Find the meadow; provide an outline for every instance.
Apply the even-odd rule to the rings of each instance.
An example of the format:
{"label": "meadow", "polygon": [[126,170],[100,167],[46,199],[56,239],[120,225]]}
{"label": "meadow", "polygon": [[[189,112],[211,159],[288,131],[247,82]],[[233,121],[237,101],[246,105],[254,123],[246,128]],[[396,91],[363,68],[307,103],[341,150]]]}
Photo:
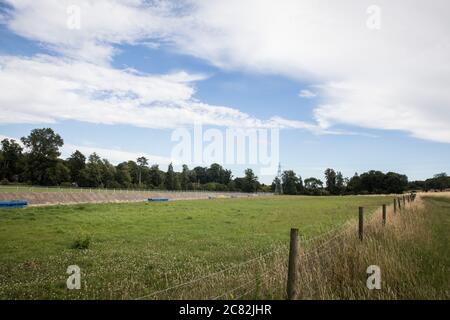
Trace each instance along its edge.
{"label": "meadow", "polygon": [[[261,284],[261,290],[255,290],[250,298],[284,299],[284,267],[286,262],[290,228],[299,228],[303,248],[309,245],[308,240],[340,228],[356,218],[359,206],[364,206],[367,213],[373,212],[384,203],[389,204],[393,201],[391,196],[290,197],[283,196],[248,199],[225,199],[182,201],[163,203],[87,204],[26,208],[0,211],[0,299],[118,299],[237,298],[238,287],[252,281],[269,277],[269,281]],[[69,265],[77,265],[81,268],[82,280],[82,290],[67,290],[66,285],[66,270]]]}

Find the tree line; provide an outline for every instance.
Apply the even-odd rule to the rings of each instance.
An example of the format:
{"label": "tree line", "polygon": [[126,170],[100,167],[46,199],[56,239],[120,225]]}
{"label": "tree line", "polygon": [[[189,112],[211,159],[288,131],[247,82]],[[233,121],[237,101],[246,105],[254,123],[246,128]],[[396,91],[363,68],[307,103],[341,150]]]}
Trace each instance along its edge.
{"label": "tree line", "polygon": [[408,182],[408,176],[392,172],[371,171],[348,178],[343,177],[342,173],[330,168],[324,171],[325,182],[312,176],[304,180],[292,170],[287,170],[282,173],[281,179],[275,178],[271,185],[261,184],[252,169],[246,169],[243,177],[233,177],[232,172],[215,163],[207,167],[198,166],[191,169],[185,164],[180,172],[175,172],[172,164],[169,164],[166,171],[161,170],[158,164],[149,165],[149,160],[143,156],[136,159],[113,165],[107,160],[94,153],[86,157],[83,153],[77,150],[66,159],[61,159],[60,148],[65,144],[60,135],[49,128],[33,129],[29,135],[20,139],[22,144],[12,139],[1,140],[0,153],[0,184],[20,183],[30,185],[101,188],[132,188],[174,190],[193,190],[255,192],[275,192],[277,184],[281,185],[283,194],[290,195],[328,195],[402,193],[406,190],[428,190],[432,189],[443,190],[450,187],[450,178],[443,173],[425,181]]}
{"label": "tree line", "polygon": [[439,191],[443,191],[447,189],[450,189],[450,177],[445,173],[440,173],[435,175],[433,176],[435,177],[424,180],[418,181],[413,181],[409,183],[408,188],[411,190],[422,190],[427,192],[431,190]]}
{"label": "tree line", "polygon": [[339,195],[362,194],[382,194],[401,193],[408,189],[408,179],[406,175],[391,172],[385,173],[373,170],[359,175],[355,173],[354,177],[348,178],[343,177],[342,173],[333,169],[329,168],[324,171],[325,182],[314,177],[307,178],[303,181],[302,177],[297,175],[294,171],[290,170],[284,171],[281,177],[281,182],[276,177],[272,185],[272,190],[276,190],[277,183],[281,183],[283,194],[294,195],[300,194],[305,195]]}
{"label": "tree line", "polygon": [[0,154],[0,184],[20,183],[31,185],[77,187],[102,188],[131,188],[177,190],[239,191],[252,193],[263,190],[265,186],[259,182],[257,177],[251,169],[246,169],[244,177],[233,178],[231,171],[224,168],[218,164],[213,164],[208,167],[196,167],[190,170],[187,165],[182,165],[182,172],[175,172],[172,164],[168,165],[167,171],[161,170],[158,164],[149,165],[148,159],[143,156],[133,161],[128,161],[113,165],[107,160],[94,153],[87,157],[77,149],[66,159],[61,159],[59,149],[63,146],[64,142],[60,135],[49,128],[35,129],[26,137],[21,138],[22,145],[12,139],[5,139],[1,141]]}

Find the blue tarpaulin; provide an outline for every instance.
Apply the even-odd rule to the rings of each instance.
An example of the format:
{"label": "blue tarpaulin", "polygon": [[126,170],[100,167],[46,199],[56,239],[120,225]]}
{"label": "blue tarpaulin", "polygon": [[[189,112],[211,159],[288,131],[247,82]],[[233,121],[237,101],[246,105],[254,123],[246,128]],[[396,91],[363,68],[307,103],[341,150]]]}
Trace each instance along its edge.
{"label": "blue tarpaulin", "polygon": [[167,198],[149,198],[148,201],[151,202],[165,202],[170,200]]}
{"label": "blue tarpaulin", "polygon": [[23,208],[27,206],[28,204],[29,203],[25,200],[13,200],[15,201],[0,202],[0,209],[3,208]]}

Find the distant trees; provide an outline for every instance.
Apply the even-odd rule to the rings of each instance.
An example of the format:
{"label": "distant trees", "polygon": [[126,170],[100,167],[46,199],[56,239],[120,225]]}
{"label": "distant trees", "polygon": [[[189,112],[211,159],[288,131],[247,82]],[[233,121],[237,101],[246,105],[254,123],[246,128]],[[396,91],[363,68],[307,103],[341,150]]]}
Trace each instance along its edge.
{"label": "distant trees", "polygon": [[[66,185],[97,188],[138,188],[180,190],[241,191],[245,192],[274,191],[276,180],[270,185],[261,184],[252,169],[246,169],[243,177],[234,178],[230,170],[223,168],[220,164],[214,163],[207,167],[198,166],[191,169],[186,165],[182,166],[181,172],[176,172],[172,164],[169,165],[166,172],[160,169],[158,164],[149,165],[148,159],[144,156],[115,165],[95,153],[87,157],[77,149],[65,160],[60,158],[60,149],[63,145],[63,139],[50,128],[33,129],[28,136],[20,139],[23,145],[11,139],[3,139],[0,143],[0,180],[1,184],[14,183],[22,183],[51,186],[56,185]],[[404,175],[392,172],[385,173],[373,170],[360,174],[356,173],[350,178],[345,178],[341,172],[329,168],[324,171],[325,185],[319,178],[311,177],[304,180],[292,170],[283,171],[280,181],[284,194],[291,195],[301,194],[310,195],[329,195],[391,193],[401,193],[408,189],[413,190],[444,190],[450,187],[450,178],[444,172],[424,181],[415,181],[408,183],[408,178]]]}
{"label": "distant trees", "polygon": [[163,188],[164,179],[165,173],[159,169],[159,165],[153,165],[150,167],[149,174],[147,185],[151,188]]}
{"label": "distant trees", "polygon": [[411,190],[418,190],[431,191],[429,190],[442,191],[448,189],[450,189],[450,177],[445,173],[438,173],[433,176],[433,178],[428,179],[424,181],[414,181],[410,183],[409,182],[408,188]]}
{"label": "distant trees", "polygon": [[[177,190],[177,178],[174,171],[172,163],[170,163],[168,167],[168,170],[166,174],[165,182],[165,186],[167,190]],[[180,189],[179,187],[178,189]]]}
{"label": "distant trees", "polygon": [[311,177],[310,178],[304,180],[305,188],[305,194],[310,195],[321,195],[323,192],[323,182],[317,178]]}
{"label": "distant trees", "polygon": [[82,176],[82,171],[85,169],[86,165],[86,158],[80,151],[76,150],[77,151],[73,152],[66,162],[71,174],[71,181],[77,185],[81,185],[83,181]]}
{"label": "distant trees", "polygon": [[130,172],[131,172],[128,162],[122,162],[117,166],[116,171],[116,180],[119,186],[123,188],[128,188],[132,187],[132,177]]}
{"label": "distant trees", "polygon": [[0,164],[0,180],[4,179],[13,182],[19,182],[19,175],[23,170],[24,163],[23,162],[23,155],[22,153],[23,149],[15,140],[9,139],[5,139],[1,141]]}
{"label": "distant trees", "polygon": [[47,185],[52,185],[62,179],[54,176],[58,172],[67,172],[63,167],[65,165],[57,160],[60,155],[59,148],[63,146],[63,139],[50,128],[44,128],[42,129],[36,129],[32,130],[29,136],[21,138],[21,140],[24,145],[29,151],[25,155],[26,159],[24,173],[27,180],[34,184]]}
{"label": "distant trees", "polygon": [[255,192],[258,190],[259,184],[257,176],[254,173],[252,169],[246,169],[245,171],[245,175],[242,181],[241,182],[241,188],[240,188],[242,191],[252,193],[250,192]]}
{"label": "distant trees", "polygon": [[233,179],[232,172],[224,168],[220,164],[214,163],[207,167],[196,167],[191,170],[187,165],[182,165],[182,172],[175,172],[172,163],[168,167],[167,172],[160,170],[159,165],[155,164],[150,166],[147,158],[143,156],[131,161],[122,162],[115,166],[95,153],[87,156],[77,149],[66,160],[60,159],[60,149],[63,145],[63,139],[50,128],[32,130],[30,135],[21,139],[26,151],[18,142],[7,138],[0,142],[0,180],[1,184],[16,183],[21,183],[50,186],[57,185],[86,187],[93,188],[139,188],[181,190],[197,190],[236,191],[255,192],[262,189],[258,179],[251,169],[246,170],[244,177]]}
{"label": "distant trees", "polygon": [[102,181],[102,161],[99,156],[95,152],[89,156],[86,166],[82,171],[83,179],[81,186],[88,187],[99,187],[103,186]]}
{"label": "distant trees", "polygon": [[142,156],[137,159],[138,169],[139,167],[138,174],[138,185],[141,186],[142,182],[142,172],[144,169],[148,164],[148,160],[146,157]]}
{"label": "distant trees", "polygon": [[336,186],[335,190],[336,194],[342,194],[345,192],[345,188],[346,184],[345,180],[341,172],[338,171],[336,175]]}
{"label": "distant trees", "polygon": [[324,175],[325,173],[326,188],[330,195],[331,194],[338,194],[337,189],[336,176],[336,172],[332,169],[328,168],[329,169],[326,169]]}
{"label": "distant trees", "polygon": [[289,195],[293,195],[298,194],[300,190],[299,189],[303,187],[301,186],[300,185],[300,181],[302,180],[297,177],[295,172],[291,170],[287,170],[289,171],[284,171],[282,175],[282,185],[283,193]]}
{"label": "distant trees", "polygon": [[[292,170],[284,171],[282,175],[282,179],[283,193],[289,195],[299,194],[312,195],[333,195],[356,194],[378,194],[401,193],[407,189],[408,183],[407,176],[391,172],[385,174],[379,171],[370,171],[362,174],[361,176],[356,173],[353,177],[349,179],[344,177],[341,172],[329,168],[324,171],[325,184],[319,179],[314,177],[306,178],[303,183],[301,176],[297,176]],[[272,191],[274,190],[276,183],[277,176],[272,184]]]}
{"label": "distant trees", "polygon": [[392,172],[388,172],[387,175],[380,171],[376,171],[372,170],[361,175],[356,174],[349,180],[347,188],[348,193],[353,194],[375,194],[380,193],[384,194],[395,193],[401,193],[407,189],[408,181],[407,176]]}
{"label": "distant trees", "polygon": [[191,181],[190,180],[190,173],[189,169],[187,165],[183,165],[182,167],[182,171],[180,175],[180,185],[182,190],[187,190],[190,185]]}

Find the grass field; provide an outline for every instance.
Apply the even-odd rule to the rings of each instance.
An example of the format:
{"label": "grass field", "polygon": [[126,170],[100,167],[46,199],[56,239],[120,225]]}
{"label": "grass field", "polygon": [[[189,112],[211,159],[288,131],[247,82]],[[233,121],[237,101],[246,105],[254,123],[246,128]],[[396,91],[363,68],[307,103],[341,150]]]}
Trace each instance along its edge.
{"label": "grass field", "polygon": [[[428,287],[436,297],[450,299],[450,197],[445,197],[425,197],[425,211],[429,213],[429,218],[427,222],[430,232],[428,241],[419,242],[412,255],[414,255],[419,264],[421,285]],[[427,297],[420,297],[423,299]]]}
{"label": "grass field", "polygon": [[[440,196],[425,196],[410,204],[395,213],[388,211],[388,218],[387,225],[383,227],[375,215],[366,223],[364,241],[360,241],[353,235],[354,231],[346,232],[334,241],[330,250],[300,260],[299,284],[300,292],[298,298],[303,299],[385,299],[389,300],[402,299],[450,299],[450,235],[449,231],[450,223],[450,197]],[[368,290],[366,286],[367,275],[366,268],[371,265],[377,265],[381,271],[381,290]],[[278,263],[278,270],[283,269],[283,263]]]}
{"label": "grass field", "polygon": [[[378,196],[350,196],[346,197],[269,197],[261,199],[233,199],[172,202],[166,203],[98,204],[44,207],[0,211],[0,298],[5,299],[79,299],[129,299],[136,298],[225,269],[279,248],[286,250],[289,239],[290,227],[298,227],[303,238],[311,238],[343,225],[347,221],[356,217],[358,206],[365,206],[368,213],[384,203],[390,204],[393,198]],[[242,283],[241,269],[220,273],[220,279],[209,278],[186,287],[182,290],[167,291],[149,298],[209,298]],[[66,290],[66,270],[69,265],[79,265],[82,273],[82,290]],[[254,260],[259,269],[266,268],[270,261]],[[278,291],[264,295],[270,298],[283,298]],[[87,249],[75,249],[85,242],[89,244]]]}

